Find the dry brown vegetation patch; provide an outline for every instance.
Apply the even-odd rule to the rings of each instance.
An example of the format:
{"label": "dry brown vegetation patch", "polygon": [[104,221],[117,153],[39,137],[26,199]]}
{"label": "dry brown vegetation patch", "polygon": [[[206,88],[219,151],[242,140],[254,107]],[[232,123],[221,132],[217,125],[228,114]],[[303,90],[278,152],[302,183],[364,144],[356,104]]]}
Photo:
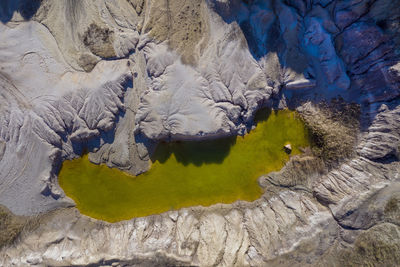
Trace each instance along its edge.
{"label": "dry brown vegetation patch", "polygon": [[82,38],[84,43],[90,50],[94,54],[100,57],[105,58],[111,58],[116,56],[113,46],[113,31],[107,28],[103,28],[94,23],[92,23],[85,32]]}
{"label": "dry brown vegetation patch", "polygon": [[148,32],[152,37],[159,41],[168,41],[170,48],[175,50],[182,55],[182,61],[186,64],[195,64],[196,60],[196,47],[206,35],[207,29],[206,21],[204,18],[204,14],[203,1],[167,0],[163,0],[161,1],[153,2],[150,8],[150,17],[148,22],[144,28],[144,32]]}
{"label": "dry brown vegetation patch", "polygon": [[300,114],[308,127],[309,128],[313,145],[312,149],[314,154],[322,159],[328,167],[333,167],[346,159],[353,157],[355,154],[355,148],[360,127],[360,105],[346,102],[342,99],[333,99],[330,103],[326,102],[317,105],[312,108],[301,109]]}
{"label": "dry brown vegetation patch", "polygon": [[26,218],[18,216],[13,215],[9,210],[4,207],[0,207],[0,247],[2,247],[8,244],[11,244],[20,234],[23,229],[26,222]]}

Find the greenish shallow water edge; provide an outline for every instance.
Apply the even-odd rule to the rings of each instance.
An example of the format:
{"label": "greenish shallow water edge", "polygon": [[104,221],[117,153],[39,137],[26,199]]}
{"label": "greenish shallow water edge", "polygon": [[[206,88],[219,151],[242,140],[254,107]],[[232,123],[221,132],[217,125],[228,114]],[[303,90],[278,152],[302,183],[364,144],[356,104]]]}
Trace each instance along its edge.
{"label": "greenish shallow water edge", "polygon": [[300,153],[300,148],[309,146],[309,137],[306,127],[295,112],[286,110],[272,112],[264,110],[256,116],[257,127],[244,137],[234,137],[208,141],[197,141],[165,143],[159,144],[152,158],[152,166],[148,172],[138,176],[131,176],[117,169],[111,169],[104,165],[96,165],[91,163],[86,156],[69,161],[65,161],[59,174],[59,182],[66,195],[75,201],[80,212],[91,217],[111,222],[115,222],[136,217],[141,217],[192,206],[208,206],[218,203],[232,203],[238,200],[253,201],[261,197],[263,191],[259,186],[257,180],[261,175],[281,169],[290,156],[284,152],[283,145],[290,143],[293,149],[291,156]]}

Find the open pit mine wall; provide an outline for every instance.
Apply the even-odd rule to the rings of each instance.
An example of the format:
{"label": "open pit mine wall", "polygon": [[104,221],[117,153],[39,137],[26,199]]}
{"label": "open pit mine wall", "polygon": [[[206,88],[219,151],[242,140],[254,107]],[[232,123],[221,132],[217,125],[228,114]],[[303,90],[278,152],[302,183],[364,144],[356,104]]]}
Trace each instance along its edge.
{"label": "open pit mine wall", "polygon": [[[72,204],[58,186],[56,174],[62,160],[76,157],[87,147],[95,152],[90,155],[92,161],[123,169],[134,174],[146,171],[149,149],[153,140],[168,139],[197,139],[245,133],[256,110],[263,106],[281,107],[296,106],[294,99],[322,100],[339,95],[350,101],[361,103],[366,130],[381,112],[394,112],[399,94],[400,5],[399,1],[165,1],[22,1],[2,1],[0,8],[1,23],[0,66],[1,105],[0,110],[0,203],[8,207],[16,214],[29,215]],[[369,128],[368,141],[358,150],[359,154],[373,160],[398,155],[398,119],[393,117],[389,129]]]}
{"label": "open pit mine wall", "polygon": [[173,139],[198,139],[245,133],[256,110],[263,106],[286,107],[292,99],[324,99],[339,95],[348,100],[360,102],[373,115],[381,103],[395,100],[399,94],[399,1],[125,1],[6,1],[1,4],[1,84],[2,88],[0,122],[1,190],[0,201],[18,214],[32,214],[54,208],[66,199],[57,184],[55,175],[61,160],[78,156],[85,145],[95,151],[104,144],[97,153],[90,156],[95,163],[105,162],[135,174],[146,171],[148,140]]}
{"label": "open pit mine wall", "polygon": [[[31,264],[63,265],[102,264],[142,262],[208,266],[215,265],[264,265],[285,255],[299,264],[334,259],[331,251],[368,243],[368,236],[378,235],[391,252],[395,247],[391,242],[397,242],[399,219],[397,205],[388,205],[398,198],[400,123],[400,1],[378,0],[322,1],[234,1],[162,1],[158,0],[78,1],[15,1],[7,0],[0,3],[0,203],[19,215],[31,215],[74,204],[57,185],[57,173],[63,160],[79,156],[84,148],[90,149],[90,161],[106,164],[136,174],[148,170],[148,152],[157,140],[198,139],[246,133],[256,112],[261,106],[297,108],[305,117],[325,121],[313,103],[339,95],[361,105],[361,127],[353,158],[322,174],[304,177],[302,185],[279,185],[282,174],[276,174],[273,182],[279,189],[273,197],[264,197],[253,203],[216,206],[208,209],[194,208],[108,225],[93,221],[72,211],[52,218],[18,244],[0,252],[3,266]],[[318,248],[302,247],[308,241],[319,244]],[[296,252],[299,247],[312,253]]]}

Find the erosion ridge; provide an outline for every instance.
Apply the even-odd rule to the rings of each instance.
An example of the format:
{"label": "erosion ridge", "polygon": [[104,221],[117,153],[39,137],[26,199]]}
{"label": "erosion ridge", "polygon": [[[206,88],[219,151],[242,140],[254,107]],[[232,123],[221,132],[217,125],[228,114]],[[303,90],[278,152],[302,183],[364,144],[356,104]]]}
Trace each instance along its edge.
{"label": "erosion ridge", "polygon": [[[57,175],[62,160],[78,157],[84,148],[90,150],[90,160],[137,174],[148,170],[148,156],[157,140],[198,139],[246,133],[250,129],[255,111],[264,106],[296,108],[310,126],[319,129],[327,142],[344,149],[346,156],[317,173],[308,170],[307,157],[290,163],[282,171],[259,178],[266,191],[262,198],[252,203],[238,202],[231,205],[216,205],[208,208],[196,207],[112,224],[108,224],[82,216],[73,208],[59,209],[31,231],[23,233],[15,244],[0,249],[0,264],[5,265],[157,265],[272,265],[397,264],[399,241],[399,199],[398,194],[400,142],[400,2],[387,0],[255,1],[224,0],[190,1],[127,0],[109,1],[7,1],[0,3],[0,89],[0,203],[18,215],[31,215],[73,205],[58,186]],[[360,105],[360,127],[344,127],[319,109],[317,102],[338,96]],[[330,138],[329,131],[339,129],[348,142],[346,148],[336,144],[342,140]],[[301,176],[293,176],[292,168],[301,168]],[[343,255],[353,262],[343,263]],[[382,253],[374,255],[377,246]]]}

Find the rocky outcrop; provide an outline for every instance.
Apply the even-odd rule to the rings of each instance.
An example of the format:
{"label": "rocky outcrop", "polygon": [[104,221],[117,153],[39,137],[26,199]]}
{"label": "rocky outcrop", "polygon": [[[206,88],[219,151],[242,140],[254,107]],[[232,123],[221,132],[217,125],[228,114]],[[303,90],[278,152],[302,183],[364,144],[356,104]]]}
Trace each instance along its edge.
{"label": "rocky outcrop", "polygon": [[145,58],[143,52],[139,52],[129,58],[135,63],[130,65],[131,71],[134,77],[133,88],[127,91],[124,98],[124,104],[126,108],[123,115],[119,117],[115,130],[112,137],[112,142],[107,142],[99,148],[95,148],[93,152],[89,154],[89,159],[96,164],[105,163],[110,167],[117,167],[133,175],[137,175],[148,170],[150,166],[149,159],[149,154],[155,147],[156,143],[139,135],[135,135],[133,130],[135,126],[135,117],[141,96],[146,87],[145,73],[142,72],[145,70]]}

